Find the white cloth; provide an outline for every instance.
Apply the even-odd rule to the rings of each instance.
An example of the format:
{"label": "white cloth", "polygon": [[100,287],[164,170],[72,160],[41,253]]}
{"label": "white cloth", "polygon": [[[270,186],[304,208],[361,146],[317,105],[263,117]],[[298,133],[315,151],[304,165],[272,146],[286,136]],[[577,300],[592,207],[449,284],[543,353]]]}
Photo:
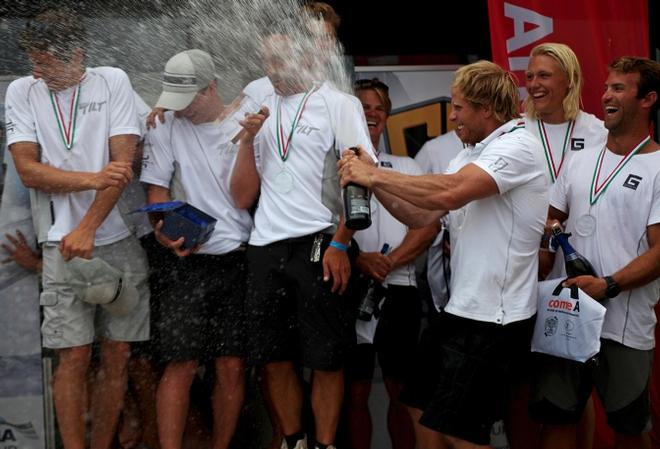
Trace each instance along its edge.
{"label": "white cloth", "polygon": [[[19,142],[34,142],[40,145],[40,162],[66,171],[89,172],[98,172],[110,161],[109,137],[129,134],[140,135],[132,88],[127,75],[120,69],[108,67],[87,68],[81,84],[73,147],[68,151],[63,141],[48,88],[43,80],[28,76],[13,81],[7,89],[6,100],[7,131],[9,145]],[[88,210],[96,195],[95,190],[50,195],[54,212],[54,223],[47,232],[47,241],[59,241],[76,227]],[[116,242],[128,236],[130,232],[124,223],[118,210],[115,206],[96,233],[95,246],[104,245]],[[74,86],[56,94],[68,127],[71,100],[78,86]]]}
{"label": "white cloth", "polygon": [[[354,238],[357,242],[361,252],[379,252],[386,242],[392,250],[400,246],[408,231],[408,227],[392,216],[386,208],[381,205],[376,196],[372,194],[370,203],[372,224],[369,228],[355,233]],[[380,169],[391,170],[410,175],[422,175],[422,170],[414,160],[408,157],[403,157],[380,153],[379,158]],[[415,270],[414,261],[406,265],[396,268],[390,272],[382,285],[391,285],[416,286]]]}
{"label": "white cloth", "polygon": [[555,173],[559,173],[562,166],[572,155],[584,150],[603,147],[607,137],[607,131],[602,121],[595,116],[580,110],[571,129],[571,122],[566,122],[559,124],[553,124],[543,123],[532,117],[524,117],[526,129],[538,138],[544,146],[544,153],[546,157],[546,169],[555,181]]}
{"label": "white cloth", "polygon": [[[166,112],[166,121],[148,134],[149,144],[145,149],[141,182],[170,189],[174,199],[184,200],[218,220],[210,239],[197,251],[201,254],[223,254],[238,248],[242,242],[247,241],[252,224],[251,218],[246,210],[236,208],[231,197],[229,183],[238,147],[230,142],[232,135],[226,122],[215,122],[196,125],[184,118],[177,118],[173,112]],[[175,173],[180,180],[185,198],[176,197],[177,193],[170,187]]]}
{"label": "white cloth", "polygon": [[[255,139],[255,157],[261,180],[261,193],[255,217],[255,226],[250,237],[250,244],[260,246],[287,239],[304,236],[329,229],[338,224],[342,208],[340,199],[336,165],[338,155],[341,150],[356,145],[361,145],[374,156],[361,103],[354,97],[341,92],[325,83],[309,97],[290,142],[288,138],[294,116],[304,96],[300,94],[283,97],[273,94],[263,101],[270,108],[270,115]],[[289,142],[287,161],[283,162],[278,152],[276,114],[280,97],[281,101],[282,127],[285,141]],[[283,193],[276,181],[284,170],[292,181],[291,189]]]}
{"label": "white cloth", "polygon": [[[559,124],[542,124],[536,118],[524,117],[526,129],[532,133],[544,143],[544,153],[546,157],[546,168],[552,182],[550,189],[554,188],[555,177],[554,173],[559,173],[567,160],[577,153],[583,151],[590,151],[604,147],[607,136],[607,131],[602,121],[595,116],[579,110],[571,133],[567,137],[567,130],[570,130],[570,121]],[[548,279],[565,278],[566,276],[562,250],[558,249],[553,267],[547,277]],[[566,140],[566,144],[564,152],[564,144]]]}
{"label": "white cloth", "polygon": [[448,173],[456,172],[471,162],[491,176],[498,186],[499,194],[470,202],[460,209],[450,212],[450,233],[452,249],[451,266],[451,297],[445,309],[449,313],[475,320],[505,324],[529,318],[536,313],[538,261],[538,247],[544,227],[548,202],[548,181],[543,153],[539,141],[514,120],[503,125],[473,147],[463,151],[451,162]]}
{"label": "white cloth", "polygon": [[[572,233],[571,242],[575,249],[586,257],[600,276],[612,274],[649,249],[646,232],[647,226],[660,222],[660,151],[644,154],[636,154],[618,173],[594,205],[590,204],[590,192],[593,176],[602,147],[588,151],[582,151],[574,155],[561,172],[551,196],[550,205],[570,215],[566,223],[566,231]],[[602,336],[632,348],[646,350],[654,348],[654,329],[656,320],[653,308],[660,293],[660,281],[656,280],[636,289],[622,292],[615,298],[602,301],[607,309]],[[605,149],[603,165],[598,185],[602,185],[604,180],[623,157]]]}
{"label": "white cloth", "polygon": [[464,145],[457,135],[455,131],[452,131],[434,138],[428,141],[423,145],[415,156],[415,160],[425,174],[443,174],[446,170],[451,160],[453,160],[464,147]]}

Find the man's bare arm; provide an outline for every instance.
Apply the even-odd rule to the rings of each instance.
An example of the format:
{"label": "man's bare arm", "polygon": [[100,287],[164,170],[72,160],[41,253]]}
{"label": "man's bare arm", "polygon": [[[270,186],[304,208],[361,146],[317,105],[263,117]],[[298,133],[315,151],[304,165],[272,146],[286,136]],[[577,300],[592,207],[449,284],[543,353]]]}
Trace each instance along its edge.
{"label": "man's bare arm", "polygon": [[437,222],[418,229],[410,229],[399,246],[392,251],[388,256],[393,262],[393,269],[407,264],[416,259],[424,250],[428,248],[438,234],[439,228]]}
{"label": "man's bare arm", "polygon": [[[119,187],[111,186],[97,192],[94,200],[78,225],[72,232],[62,238],[59,246],[65,261],[75,257],[91,258],[94,245],[96,231],[105,220],[117,202],[124,188],[125,183]],[[137,140],[137,136],[131,135],[118,135],[110,138],[109,143],[111,161],[124,163],[130,168],[134,157]]]}
{"label": "man's bare arm", "polygon": [[256,166],[254,151],[254,138],[269,115],[268,108],[263,108],[260,114],[248,114],[243,121],[240,122],[244,129],[240,141],[239,149],[231,176],[230,185],[230,191],[236,207],[243,209],[251,208],[259,194],[261,181]]}
{"label": "man's bare arm", "polygon": [[13,157],[19,177],[25,186],[46,192],[55,193],[66,193],[89,190],[100,190],[110,187],[117,187],[122,188],[132,179],[132,172],[130,163],[119,161],[112,161],[99,172],[78,172],[62,170],[39,162],[39,144],[31,142],[16,142],[9,147]]}

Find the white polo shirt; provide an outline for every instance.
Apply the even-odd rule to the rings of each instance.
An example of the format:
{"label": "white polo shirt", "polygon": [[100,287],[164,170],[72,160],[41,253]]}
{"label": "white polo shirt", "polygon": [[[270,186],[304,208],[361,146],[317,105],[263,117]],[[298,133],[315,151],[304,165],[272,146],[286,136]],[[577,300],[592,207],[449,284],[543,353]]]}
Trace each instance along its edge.
{"label": "white polo shirt", "polygon": [[498,186],[499,194],[471,202],[459,209],[450,212],[450,233],[452,249],[451,266],[451,297],[445,309],[449,313],[474,320],[505,324],[529,318],[536,312],[538,264],[538,248],[544,227],[548,204],[548,180],[542,148],[536,138],[523,128],[523,121],[513,120],[503,125],[473,147],[465,149],[451,162],[447,173],[455,173],[471,162],[491,176]]}
{"label": "white polo shirt", "polygon": [[[330,229],[338,223],[343,210],[340,194],[336,165],[340,151],[354,145],[361,145],[374,156],[362,107],[358,99],[324,83],[307,96],[307,102],[303,105],[306,94],[298,94],[284,97],[274,94],[267,97],[264,102],[271,112],[255,139],[254,148],[261,180],[261,193],[255,217],[255,226],[248,242],[252,245],[261,246],[287,239],[304,236]],[[280,152],[288,142],[286,161],[282,160]],[[303,112],[291,133],[297,111]],[[279,131],[277,125],[278,105],[281,118]]]}
{"label": "white polo shirt", "polygon": [[[215,122],[196,125],[184,118],[176,118],[174,112],[166,112],[166,122],[149,132],[148,137],[149,145],[145,146],[141,182],[170,189],[173,198],[185,201],[218,220],[209,240],[202,245],[198,253],[203,254],[223,254],[238,248],[242,242],[247,241],[252,225],[251,218],[247,210],[235,208],[230,192],[230,179],[238,148],[236,144],[231,143],[233,127],[227,122]],[[172,185],[175,172],[183,190],[179,193]]]}
{"label": "white polo shirt", "polygon": [[[44,81],[30,76],[15,80],[7,87],[6,106],[8,145],[20,142],[32,142],[40,144],[40,162],[66,171],[87,172],[97,172],[110,162],[109,137],[128,134],[140,136],[140,131],[131,84],[126,74],[120,69],[109,67],[88,68],[80,84],[53,95],[53,99]],[[95,189],[79,192],[50,194],[54,213],[53,222],[47,234],[47,240],[56,242],[69,233],[77,226],[90,207],[96,196]],[[95,234],[95,246],[110,244],[127,237],[130,233],[115,206]],[[73,144],[70,150],[66,146],[63,134],[68,128],[72,128]],[[56,110],[59,105],[63,124],[59,125]],[[78,102],[74,101],[80,85]],[[72,114],[72,106],[76,113]]]}
{"label": "white polo shirt", "polygon": [[[575,249],[586,257],[600,276],[612,274],[649,249],[646,232],[647,226],[660,222],[660,152],[633,155],[611,181],[592,205],[592,179],[598,187],[605,185],[604,181],[624,158],[602,147],[574,154],[560,174],[551,197],[550,205],[570,215],[565,225],[568,232],[572,233],[570,240]],[[632,348],[646,350],[654,348],[654,329],[656,321],[654,310],[660,291],[660,281],[656,280],[637,289],[621,292],[617,297],[601,302],[607,308],[602,336]],[[602,165],[599,177],[594,175],[602,154]]]}
{"label": "white polo shirt", "polygon": [[[380,252],[385,242],[392,250],[400,246],[408,231],[408,227],[392,216],[386,208],[381,205],[376,196],[372,194],[370,203],[372,224],[369,228],[355,233],[354,238],[357,242],[361,252]],[[380,169],[395,171],[410,175],[419,175],[423,174],[422,170],[414,160],[408,157],[396,156],[381,152],[378,156]],[[401,266],[391,271],[385,279],[383,285],[391,285],[416,286],[415,265],[413,261],[407,265]]]}

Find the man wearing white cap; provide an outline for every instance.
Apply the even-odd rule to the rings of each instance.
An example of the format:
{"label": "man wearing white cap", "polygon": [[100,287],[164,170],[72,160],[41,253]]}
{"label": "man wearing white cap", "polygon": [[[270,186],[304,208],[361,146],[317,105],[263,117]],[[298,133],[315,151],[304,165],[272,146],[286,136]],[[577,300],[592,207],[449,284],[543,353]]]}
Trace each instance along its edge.
{"label": "man wearing white cap", "polygon": [[[103,449],[111,446],[126,387],[129,342],[149,339],[149,315],[146,258],[137,240],[131,233],[116,205],[122,191],[132,176],[131,164],[140,131],[130,81],[123,71],[112,67],[84,68],[85,31],[78,16],[71,11],[50,9],[31,21],[21,35],[20,42],[31,60],[33,75],[15,80],[7,89],[8,144],[22,182],[30,188],[36,230],[43,248],[42,334],[44,347],[56,349],[59,360],[53,382],[54,398],[60,432],[65,449],[83,449],[85,445],[86,383],[93,339],[102,337],[99,379],[92,394],[92,418],[91,448]],[[73,268],[83,264],[82,272]]]}
{"label": "man wearing white cap", "polygon": [[210,239],[200,246],[190,247],[183,236],[173,241],[161,232],[163,221],[153,220],[156,239],[180,257],[171,271],[170,287],[159,299],[161,319],[154,324],[160,334],[160,350],[163,360],[167,362],[157,393],[157,407],[159,436],[162,449],[181,449],[189,403],[190,388],[200,359],[215,358],[216,383],[213,396],[214,426],[213,448],[219,449],[227,448],[235,430],[244,396],[243,330],[244,251],[252,224],[248,211],[235,207],[229,192],[229,177],[238,147],[230,141],[235,134],[234,121],[223,119],[230,114],[219,98],[214,64],[210,54],[194,48],[177,54],[167,62],[163,76],[163,91],[156,106],[167,110],[165,123],[150,132],[143,160],[141,181],[148,184],[148,203],[183,200],[218,220]]}

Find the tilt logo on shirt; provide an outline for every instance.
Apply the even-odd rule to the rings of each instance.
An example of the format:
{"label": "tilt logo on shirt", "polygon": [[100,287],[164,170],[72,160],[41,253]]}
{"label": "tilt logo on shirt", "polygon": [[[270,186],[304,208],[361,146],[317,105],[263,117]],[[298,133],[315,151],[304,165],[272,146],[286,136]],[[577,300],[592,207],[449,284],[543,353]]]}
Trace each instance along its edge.
{"label": "tilt logo on shirt", "polygon": [[79,111],[81,111],[84,116],[87,112],[100,112],[105,104],[107,103],[107,101],[97,102],[91,101],[93,102],[84,103],[80,103],[78,107]]}
{"label": "tilt logo on shirt", "polygon": [[299,134],[303,134],[307,136],[309,136],[312,132],[319,131],[319,128],[314,127],[309,125],[305,125],[299,124],[296,127],[296,133]]}

